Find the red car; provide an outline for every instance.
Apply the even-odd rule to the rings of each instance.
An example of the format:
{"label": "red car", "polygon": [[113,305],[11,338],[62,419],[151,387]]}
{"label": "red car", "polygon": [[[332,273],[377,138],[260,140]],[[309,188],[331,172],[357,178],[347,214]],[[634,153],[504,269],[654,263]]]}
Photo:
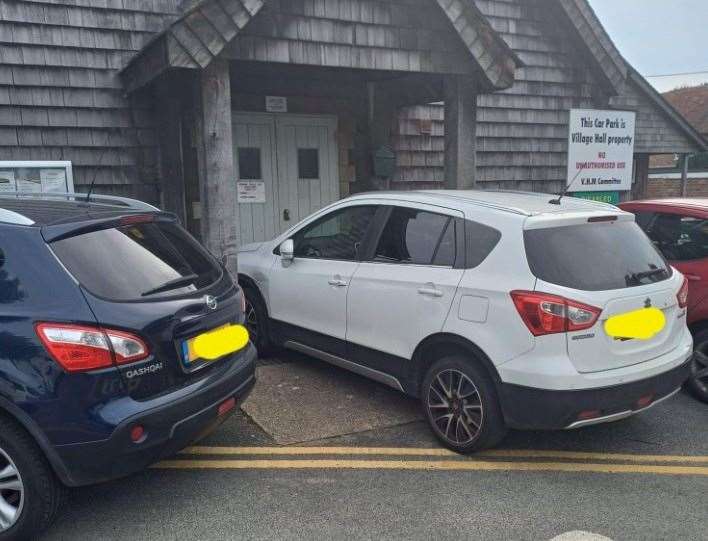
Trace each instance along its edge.
{"label": "red car", "polygon": [[684,274],[689,282],[689,295],[688,324],[694,337],[694,346],[695,352],[691,379],[688,382],[688,387],[696,397],[708,403],[708,199],[697,199],[683,198],[627,202],[618,205],[624,210],[635,214],[637,223],[647,234],[671,265]]}

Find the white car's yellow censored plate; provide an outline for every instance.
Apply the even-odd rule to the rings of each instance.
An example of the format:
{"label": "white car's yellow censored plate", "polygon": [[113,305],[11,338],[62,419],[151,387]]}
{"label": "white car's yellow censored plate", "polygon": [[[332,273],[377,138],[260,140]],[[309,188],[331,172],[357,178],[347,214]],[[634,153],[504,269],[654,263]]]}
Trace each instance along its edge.
{"label": "white car's yellow censored plate", "polygon": [[650,307],[619,315],[609,318],[604,325],[605,332],[611,337],[618,339],[628,339],[649,340],[661,332],[664,328],[666,324],[666,319],[664,313],[659,309],[654,307]]}
{"label": "white car's yellow censored plate", "polygon": [[186,341],[183,344],[183,355],[185,363],[190,364],[197,360],[206,361],[214,361],[226,355],[237,352],[242,349],[248,344],[249,336],[247,329],[241,325],[227,325],[208,332]]}

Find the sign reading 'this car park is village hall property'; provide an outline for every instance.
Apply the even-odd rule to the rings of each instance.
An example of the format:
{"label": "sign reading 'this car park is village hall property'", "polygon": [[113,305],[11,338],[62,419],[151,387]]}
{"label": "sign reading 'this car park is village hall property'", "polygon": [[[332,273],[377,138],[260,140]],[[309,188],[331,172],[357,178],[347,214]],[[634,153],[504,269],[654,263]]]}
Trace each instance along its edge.
{"label": "sign reading 'this car park is village hall property'", "polygon": [[630,191],[632,186],[633,161],[636,113],[632,112],[604,110],[581,110],[570,110],[568,168],[568,183],[572,183],[570,192],[613,191]]}

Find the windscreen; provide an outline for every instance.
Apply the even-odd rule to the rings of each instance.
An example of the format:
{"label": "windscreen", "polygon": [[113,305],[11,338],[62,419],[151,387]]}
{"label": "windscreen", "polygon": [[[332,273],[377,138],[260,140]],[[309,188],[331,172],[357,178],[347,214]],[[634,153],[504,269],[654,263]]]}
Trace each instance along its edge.
{"label": "windscreen", "polygon": [[562,286],[585,291],[600,291],[630,288],[666,280],[671,276],[670,267],[635,222],[605,222],[525,231],[525,243],[528,261],[533,274],[543,281]]}
{"label": "windscreen", "polygon": [[111,300],[122,301],[147,300],[160,297],[183,295],[198,291],[215,283],[221,276],[221,270],[214,258],[180,227],[172,222],[142,223],[95,231],[57,241],[51,245],[55,253],[71,274],[92,294]]}

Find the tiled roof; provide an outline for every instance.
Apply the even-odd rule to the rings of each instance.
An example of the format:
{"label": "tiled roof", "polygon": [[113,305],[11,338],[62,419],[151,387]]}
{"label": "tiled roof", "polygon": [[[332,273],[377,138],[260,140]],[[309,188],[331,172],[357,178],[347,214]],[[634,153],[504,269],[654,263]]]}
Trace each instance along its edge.
{"label": "tiled roof", "polygon": [[670,104],[684,116],[698,131],[704,135],[708,135],[708,83],[701,86],[677,89],[664,94],[664,96]]}

